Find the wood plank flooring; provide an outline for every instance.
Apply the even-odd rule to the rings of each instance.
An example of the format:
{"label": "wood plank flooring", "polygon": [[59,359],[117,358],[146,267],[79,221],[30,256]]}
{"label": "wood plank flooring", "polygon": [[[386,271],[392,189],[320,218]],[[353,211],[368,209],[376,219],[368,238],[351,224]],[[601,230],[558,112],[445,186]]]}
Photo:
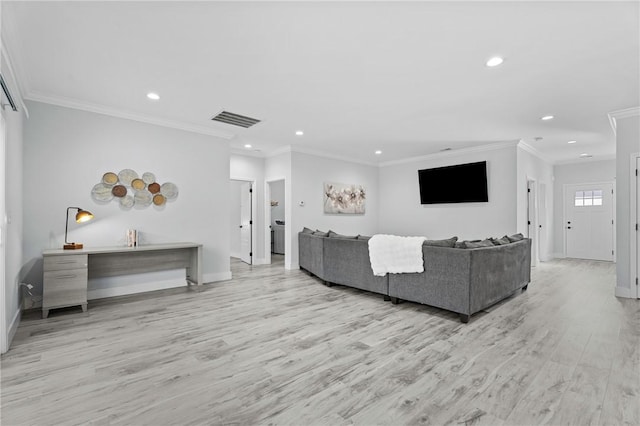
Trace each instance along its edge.
{"label": "wood plank flooring", "polygon": [[468,324],[460,323],[456,314],[418,304],[384,302],[381,296],[339,286],[329,288],[299,271],[284,271],[282,261],[270,266],[250,266],[232,261],[234,280],[206,285],[200,292],[183,288],[90,302],[86,315],[78,308],[53,311],[45,321],[36,312],[25,315],[10,350],[1,360],[1,424],[8,425],[148,425],[256,424],[329,425],[479,424],[502,425],[571,424],[640,425],[640,301],[614,298],[615,273],[613,263],[557,259],[535,267],[529,289],[473,317]]}

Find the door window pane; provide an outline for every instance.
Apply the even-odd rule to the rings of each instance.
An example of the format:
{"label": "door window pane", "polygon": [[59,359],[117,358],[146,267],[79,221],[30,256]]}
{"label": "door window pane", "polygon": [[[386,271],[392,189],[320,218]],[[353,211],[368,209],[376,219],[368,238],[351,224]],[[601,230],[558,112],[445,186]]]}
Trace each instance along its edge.
{"label": "door window pane", "polygon": [[603,190],[585,190],[583,191],[576,191],[574,198],[574,206],[582,207],[585,206],[603,206]]}

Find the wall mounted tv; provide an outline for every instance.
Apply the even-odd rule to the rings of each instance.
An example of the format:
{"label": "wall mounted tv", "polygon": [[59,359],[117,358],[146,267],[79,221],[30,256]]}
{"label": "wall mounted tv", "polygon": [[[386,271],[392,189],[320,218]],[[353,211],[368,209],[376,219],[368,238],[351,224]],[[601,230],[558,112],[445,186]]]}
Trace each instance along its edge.
{"label": "wall mounted tv", "polygon": [[419,170],[418,172],[421,204],[469,203],[476,202],[488,202],[488,195],[486,161],[481,162],[469,163],[443,167]]}

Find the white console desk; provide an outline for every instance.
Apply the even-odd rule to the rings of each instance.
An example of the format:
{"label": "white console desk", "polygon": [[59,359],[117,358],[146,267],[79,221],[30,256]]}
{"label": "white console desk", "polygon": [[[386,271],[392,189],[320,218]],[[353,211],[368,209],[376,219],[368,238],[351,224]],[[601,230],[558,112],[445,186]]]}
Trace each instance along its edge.
{"label": "white console desk", "polygon": [[43,299],[42,312],[43,318],[47,318],[50,309],[81,305],[84,312],[87,310],[87,288],[88,278],[99,277],[107,277],[174,269],[186,268],[186,279],[188,284],[202,285],[202,245],[193,243],[169,243],[167,244],[153,244],[134,247],[117,247],[89,248],[74,250],[53,249],[43,251]]}

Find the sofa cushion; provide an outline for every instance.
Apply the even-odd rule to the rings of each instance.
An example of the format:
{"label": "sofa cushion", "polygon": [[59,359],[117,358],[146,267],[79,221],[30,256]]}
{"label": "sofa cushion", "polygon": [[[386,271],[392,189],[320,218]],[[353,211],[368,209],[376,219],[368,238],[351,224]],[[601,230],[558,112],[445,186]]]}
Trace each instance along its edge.
{"label": "sofa cushion", "polygon": [[328,235],[328,237],[332,238],[347,239],[357,239],[358,236],[349,236],[336,233],[333,231],[329,230]]}
{"label": "sofa cushion", "polygon": [[506,235],[499,239],[493,238],[488,239],[495,245],[503,245],[511,243],[511,242]]}
{"label": "sofa cushion", "polygon": [[371,237],[372,236],[358,235],[357,238],[359,240],[369,240]]}
{"label": "sofa cushion", "polygon": [[328,236],[328,232],[325,232],[317,230],[312,234],[318,236],[326,237]]}
{"label": "sofa cushion", "polygon": [[463,242],[465,246],[466,249],[478,248],[487,247],[492,247],[495,245],[488,239],[486,239],[478,242],[470,241],[465,241]]}
{"label": "sofa cushion", "polygon": [[524,239],[524,237],[522,233],[518,233],[510,236],[506,236],[510,242],[514,242],[519,241]]}
{"label": "sofa cushion", "polygon": [[312,234],[316,231],[313,231],[313,230],[306,227],[304,227],[302,231],[302,233],[308,234]]}
{"label": "sofa cushion", "polygon": [[455,236],[448,239],[438,240],[427,240],[423,243],[424,245],[442,247],[447,247],[451,248],[455,247],[458,238],[459,237]]}

